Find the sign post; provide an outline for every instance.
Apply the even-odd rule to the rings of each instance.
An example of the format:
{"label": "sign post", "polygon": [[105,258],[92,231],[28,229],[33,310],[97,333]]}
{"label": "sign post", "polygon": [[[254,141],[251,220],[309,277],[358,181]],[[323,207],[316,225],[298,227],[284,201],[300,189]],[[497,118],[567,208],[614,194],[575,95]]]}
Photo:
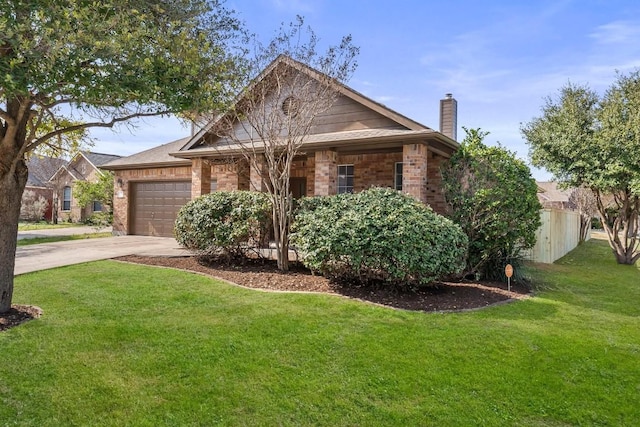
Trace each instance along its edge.
{"label": "sign post", "polygon": [[513,274],[513,268],[511,264],[507,264],[505,268],[505,274],[508,279],[508,290],[510,293],[510,280]]}

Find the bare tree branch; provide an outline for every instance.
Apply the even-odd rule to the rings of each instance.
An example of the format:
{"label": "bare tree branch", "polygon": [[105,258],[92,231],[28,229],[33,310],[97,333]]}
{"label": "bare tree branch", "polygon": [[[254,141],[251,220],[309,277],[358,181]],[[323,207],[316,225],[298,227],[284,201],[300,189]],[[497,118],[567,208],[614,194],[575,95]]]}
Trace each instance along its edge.
{"label": "bare tree branch", "polygon": [[162,112],[142,113],[136,113],[125,116],[112,118],[112,120],[108,122],[91,122],[83,123],[61,129],[58,129],[45,135],[26,145],[28,151],[32,150],[44,142],[50,139],[62,134],[84,129],[94,127],[102,127],[111,128],[117,123],[124,122],[136,118],[149,117],[161,115],[170,114],[170,111],[160,111]]}

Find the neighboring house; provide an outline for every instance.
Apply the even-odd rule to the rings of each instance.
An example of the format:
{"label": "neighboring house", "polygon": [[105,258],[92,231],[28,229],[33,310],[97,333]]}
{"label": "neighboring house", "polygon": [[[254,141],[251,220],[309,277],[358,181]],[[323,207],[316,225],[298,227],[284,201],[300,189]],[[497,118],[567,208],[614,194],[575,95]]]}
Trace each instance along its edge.
{"label": "neighboring house", "polygon": [[32,155],[27,161],[28,173],[28,180],[24,192],[30,191],[34,193],[37,197],[42,196],[47,202],[47,207],[44,214],[44,219],[48,221],[52,221],[53,199],[53,189],[49,182],[49,180],[62,166],[66,164],[66,160],[58,158],[53,158],[45,156]]}
{"label": "neighboring house", "polygon": [[[291,187],[293,196],[330,195],[346,191],[359,191],[375,186],[396,188],[431,206],[437,212],[443,213],[446,209],[441,187],[440,166],[460,147],[456,141],[457,103],[449,93],[441,102],[440,133],[394,111],[341,84],[335,83],[339,95],[332,107],[317,118],[292,167],[291,174]],[[177,212],[187,201],[215,190],[262,190],[261,177],[247,162],[234,144],[216,134],[216,119],[194,135],[124,158],[115,160],[102,168],[115,171],[114,233],[171,236]],[[312,78],[318,78],[319,72],[287,57],[279,57],[258,78],[264,78],[278,65],[290,66]]]}
{"label": "neighboring house", "polygon": [[537,197],[543,208],[551,208],[567,210],[571,210],[569,199],[572,189],[563,190],[558,188],[557,183],[552,181],[549,182],[537,181],[538,190]]}
{"label": "neighboring house", "polygon": [[96,201],[88,206],[80,206],[74,196],[74,183],[77,181],[97,181],[98,177],[104,172],[99,169],[102,165],[121,158],[121,156],[83,151],[76,154],[68,163],[60,167],[48,181],[54,190],[53,202],[54,210],[54,217],[59,220],[73,222],[80,222],[85,220],[95,212],[100,212],[109,208],[104,206],[100,202]]}

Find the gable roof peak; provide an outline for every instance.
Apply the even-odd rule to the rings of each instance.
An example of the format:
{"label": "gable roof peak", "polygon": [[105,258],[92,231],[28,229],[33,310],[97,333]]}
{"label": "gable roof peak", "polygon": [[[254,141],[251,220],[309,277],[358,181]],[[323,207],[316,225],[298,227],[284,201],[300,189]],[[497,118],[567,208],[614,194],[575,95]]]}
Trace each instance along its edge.
{"label": "gable roof peak", "polygon": [[[238,103],[242,98],[244,92],[250,91],[276,69],[278,65],[285,64],[310,77],[317,80],[324,79],[328,79],[330,85],[340,94],[382,115],[404,127],[412,131],[432,130],[431,128],[405,116],[355,90],[343,83],[325,73],[318,70],[285,54],[279,54],[270,64],[251,81],[247,87],[240,92],[234,103]],[[194,148],[211,129],[224,117],[224,113],[218,115],[193,135],[180,151],[186,151]]]}

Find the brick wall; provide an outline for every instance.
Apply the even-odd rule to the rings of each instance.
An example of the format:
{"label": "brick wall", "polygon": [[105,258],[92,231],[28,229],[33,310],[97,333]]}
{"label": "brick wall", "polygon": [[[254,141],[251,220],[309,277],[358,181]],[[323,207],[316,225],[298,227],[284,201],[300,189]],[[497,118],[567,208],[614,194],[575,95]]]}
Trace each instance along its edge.
{"label": "brick wall", "polygon": [[[447,210],[441,188],[440,166],[446,159],[434,153],[426,151],[427,147],[421,144],[408,144],[403,152],[374,153],[364,154],[339,154],[331,150],[320,151],[306,157],[302,156],[293,161],[291,177],[306,178],[307,196],[337,194],[337,166],[341,164],[354,164],[354,192],[362,191],[373,186],[394,188],[395,163],[400,162],[406,163],[403,169],[403,191],[430,205],[437,213],[443,213]],[[183,166],[115,171],[114,234],[126,234],[129,229],[128,219],[130,182],[147,181],[192,180],[192,196],[194,183],[202,195],[211,184],[207,183],[206,170],[210,170],[210,180],[216,181],[217,190],[228,191],[239,189],[249,191],[252,175],[248,163],[242,160],[230,163],[209,165],[205,162],[193,162],[200,171],[194,174],[192,166]],[[118,185],[119,179],[123,185]]]}
{"label": "brick wall", "polygon": [[217,190],[220,191],[245,190],[249,190],[250,186],[250,168],[245,160],[240,160],[235,162],[222,164],[217,164],[212,166],[211,174],[211,179],[217,181]]}
{"label": "brick wall", "polygon": [[[129,229],[129,196],[131,182],[152,181],[181,181],[190,180],[192,184],[192,197],[208,193],[211,187],[211,180],[216,181],[217,189],[225,191],[240,189],[249,190],[249,168],[245,161],[223,164],[211,165],[206,161],[195,159],[191,162],[197,167],[185,166],[123,170],[115,171],[114,202],[114,221],[113,226],[114,234],[127,234]],[[120,179],[122,186],[117,185]],[[206,171],[210,171],[208,177]]]}
{"label": "brick wall", "polygon": [[432,208],[436,212],[440,214],[445,214],[448,208],[445,201],[442,189],[442,184],[441,167],[447,160],[447,159],[433,152],[429,152],[427,172],[427,190],[426,201]]}
{"label": "brick wall", "polygon": [[390,153],[354,154],[338,154],[337,165],[354,165],[354,192],[359,192],[374,187],[394,187],[394,181],[395,163],[404,161],[401,152]]}
{"label": "brick wall", "polygon": [[208,160],[200,158],[196,158],[192,160],[191,173],[191,198],[194,199],[204,194],[210,193],[211,188],[212,168]]}
{"label": "brick wall", "polygon": [[[77,202],[76,198],[74,196],[75,191],[74,186],[75,178],[70,175],[65,169],[57,175],[57,178],[53,184],[54,186],[55,197],[58,201],[57,214],[58,221],[65,222],[78,222],[84,219],[84,210]],[[63,200],[64,188],[68,186],[71,188],[71,201],[69,210],[63,210]]]}
{"label": "brick wall", "polygon": [[403,147],[403,192],[409,194],[418,200],[424,203],[428,203],[427,198],[427,183],[428,163],[429,153],[426,145],[415,143],[413,144],[405,144]]}
{"label": "brick wall", "polygon": [[268,178],[268,172],[266,162],[264,156],[260,155],[257,159],[251,161],[253,164],[249,166],[250,169],[249,174],[250,180],[249,191],[257,191],[261,192],[266,190],[265,182]]}
{"label": "brick wall", "polygon": [[[120,235],[128,233],[129,227],[128,220],[129,204],[130,182],[149,181],[189,180],[192,178],[191,171],[191,166],[180,166],[176,167],[172,167],[141,169],[121,170],[115,172],[114,183],[114,211],[113,228],[114,234]],[[119,182],[123,183],[120,186]]]}
{"label": "brick wall", "polygon": [[312,195],[331,195],[336,194],[337,184],[337,153],[332,150],[323,150],[315,153],[314,191],[307,194]]}
{"label": "brick wall", "polygon": [[292,164],[291,172],[290,176],[294,178],[306,178],[306,195],[310,196],[314,195],[314,191],[315,187],[314,183],[315,179],[315,155],[310,155],[303,158],[296,159]]}

